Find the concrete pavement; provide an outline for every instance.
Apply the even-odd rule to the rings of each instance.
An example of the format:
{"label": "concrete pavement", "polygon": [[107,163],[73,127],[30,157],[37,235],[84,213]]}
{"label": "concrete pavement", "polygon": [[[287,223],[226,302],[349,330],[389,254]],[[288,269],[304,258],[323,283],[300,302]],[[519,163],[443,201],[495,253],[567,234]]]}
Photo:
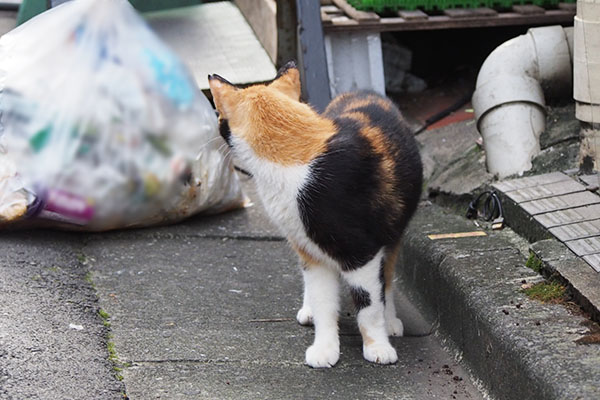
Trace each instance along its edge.
{"label": "concrete pavement", "polygon": [[327,398],[417,399],[440,398],[479,399],[481,395],[470,381],[469,375],[431,332],[431,326],[408,305],[402,305],[408,316],[407,330],[412,336],[393,339],[400,358],[398,364],[391,366],[372,365],[363,359],[360,335],[355,325],[354,312],[346,297],[340,323],[342,354],[339,364],[331,370],[313,370],[304,365],[304,350],[312,343],[313,329],[299,326],[293,318],[301,304],[302,283],[296,257],[264,218],[259,206],[219,216],[194,219],[177,226],[91,236],[83,250],[99,295],[101,307],[109,313],[113,339],[120,363],[127,366],[122,371],[127,394],[132,399],[176,398],[199,399],[270,399]]}
{"label": "concrete pavement", "polygon": [[[546,304],[527,298],[520,285],[542,281],[543,277],[525,267],[529,244],[509,229],[498,232],[483,229],[463,218],[425,201],[406,234],[399,284],[406,295],[397,302],[406,321],[408,337],[392,339],[401,360],[394,366],[376,366],[362,360],[360,339],[347,296],[341,318],[342,355],[339,364],[331,370],[312,370],[303,364],[305,348],[312,342],[312,329],[299,326],[293,318],[301,302],[301,279],[293,253],[265,219],[259,206],[211,217],[198,217],[173,226],[98,234],[73,234],[48,231],[0,233],[0,399],[119,399],[127,396],[132,399],[378,398],[424,399],[435,398],[479,399],[483,397],[469,378],[473,375],[479,379],[478,385],[498,399],[595,399],[599,396],[600,348],[593,340],[597,327],[570,304]],[[432,240],[428,234],[486,231],[485,236]],[[99,312],[108,317],[109,330]]]}
{"label": "concrete pavement", "polygon": [[99,317],[96,293],[86,278],[87,270],[80,262],[82,242],[79,236],[54,232],[41,231],[37,232],[0,232],[0,399],[120,399],[125,390],[123,384],[116,379],[107,351],[107,331]]}

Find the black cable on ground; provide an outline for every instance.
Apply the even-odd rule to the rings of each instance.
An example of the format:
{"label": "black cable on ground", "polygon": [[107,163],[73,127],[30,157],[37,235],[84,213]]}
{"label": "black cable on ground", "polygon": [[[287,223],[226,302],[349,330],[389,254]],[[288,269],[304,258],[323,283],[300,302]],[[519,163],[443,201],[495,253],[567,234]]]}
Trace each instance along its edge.
{"label": "black cable on ground", "polygon": [[[492,190],[481,192],[469,205],[465,216],[469,219],[475,219],[479,217],[484,220],[492,222],[492,229],[502,229],[504,226],[504,218],[502,204],[496,192]],[[481,201],[482,205],[481,216],[478,209]]]}

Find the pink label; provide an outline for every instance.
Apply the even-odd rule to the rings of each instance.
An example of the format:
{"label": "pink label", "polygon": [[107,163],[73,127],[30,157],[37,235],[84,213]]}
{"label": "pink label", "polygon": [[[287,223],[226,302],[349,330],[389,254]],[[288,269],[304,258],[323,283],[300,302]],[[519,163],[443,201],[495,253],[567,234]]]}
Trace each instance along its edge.
{"label": "pink label", "polygon": [[45,210],[59,214],[69,218],[71,218],[82,221],[88,221],[92,219],[94,212],[93,207],[82,197],[57,189],[48,189]]}

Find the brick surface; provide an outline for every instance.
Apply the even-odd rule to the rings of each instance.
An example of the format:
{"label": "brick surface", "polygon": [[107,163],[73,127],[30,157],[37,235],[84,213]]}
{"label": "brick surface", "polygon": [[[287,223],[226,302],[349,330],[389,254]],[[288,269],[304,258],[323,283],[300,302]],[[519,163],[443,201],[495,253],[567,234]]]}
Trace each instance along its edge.
{"label": "brick surface", "polygon": [[509,197],[518,203],[545,198],[563,195],[571,193],[582,192],[586,190],[585,186],[571,179],[552,183],[519,189],[506,193]]}
{"label": "brick surface", "polygon": [[600,197],[590,192],[581,192],[577,193],[573,193],[560,196],[547,198],[525,202],[520,204],[526,212],[532,215],[576,207],[600,203]]}
{"label": "brick surface", "polygon": [[583,257],[583,258],[596,272],[600,272],[600,254],[594,254],[592,255],[588,255]]}
{"label": "brick surface", "polygon": [[597,220],[586,221],[550,228],[550,232],[560,240],[565,241],[589,237],[596,236],[600,233],[600,219],[595,219]]}
{"label": "brick surface", "polygon": [[493,185],[497,189],[506,193],[512,191],[529,187],[533,187],[557,182],[562,181],[571,180],[571,178],[565,174],[561,172],[554,172],[552,173],[529,177],[521,178],[499,182]]}
{"label": "brick surface", "polygon": [[537,215],[536,214],[535,219],[546,228],[550,228],[562,225],[589,220],[592,220],[600,217],[600,204],[595,204],[593,205],[585,206],[563,210]]}
{"label": "brick surface", "polygon": [[587,238],[570,241],[565,243],[569,248],[579,256],[582,256],[594,254],[600,254],[600,237],[595,237]]}

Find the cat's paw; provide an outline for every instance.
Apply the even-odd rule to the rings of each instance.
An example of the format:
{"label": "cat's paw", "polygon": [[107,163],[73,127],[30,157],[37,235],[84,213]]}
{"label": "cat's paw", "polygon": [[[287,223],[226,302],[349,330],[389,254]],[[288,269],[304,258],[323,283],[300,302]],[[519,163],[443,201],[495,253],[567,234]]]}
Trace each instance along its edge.
{"label": "cat's paw", "polygon": [[297,322],[301,325],[306,326],[313,325],[313,317],[312,310],[308,307],[302,307],[298,312],[296,318]]}
{"label": "cat's paw", "polygon": [[310,367],[315,368],[328,368],[332,367],[336,364],[339,359],[339,344],[327,343],[325,344],[314,344],[306,350],[306,362]]}
{"label": "cat's paw", "polygon": [[401,320],[398,318],[394,317],[392,318],[386,319],[386,329],[388,336],[395,336],[399,337],[403,336],[404,330],[403,324]]}
{"label": "cat's paw", "polygon": [[392,364],[397,362],[398,358],[396,351],[389,343],[371,343],[373,344],[363,346],[363,355],[365,359],[371,362],[382,364]]}

